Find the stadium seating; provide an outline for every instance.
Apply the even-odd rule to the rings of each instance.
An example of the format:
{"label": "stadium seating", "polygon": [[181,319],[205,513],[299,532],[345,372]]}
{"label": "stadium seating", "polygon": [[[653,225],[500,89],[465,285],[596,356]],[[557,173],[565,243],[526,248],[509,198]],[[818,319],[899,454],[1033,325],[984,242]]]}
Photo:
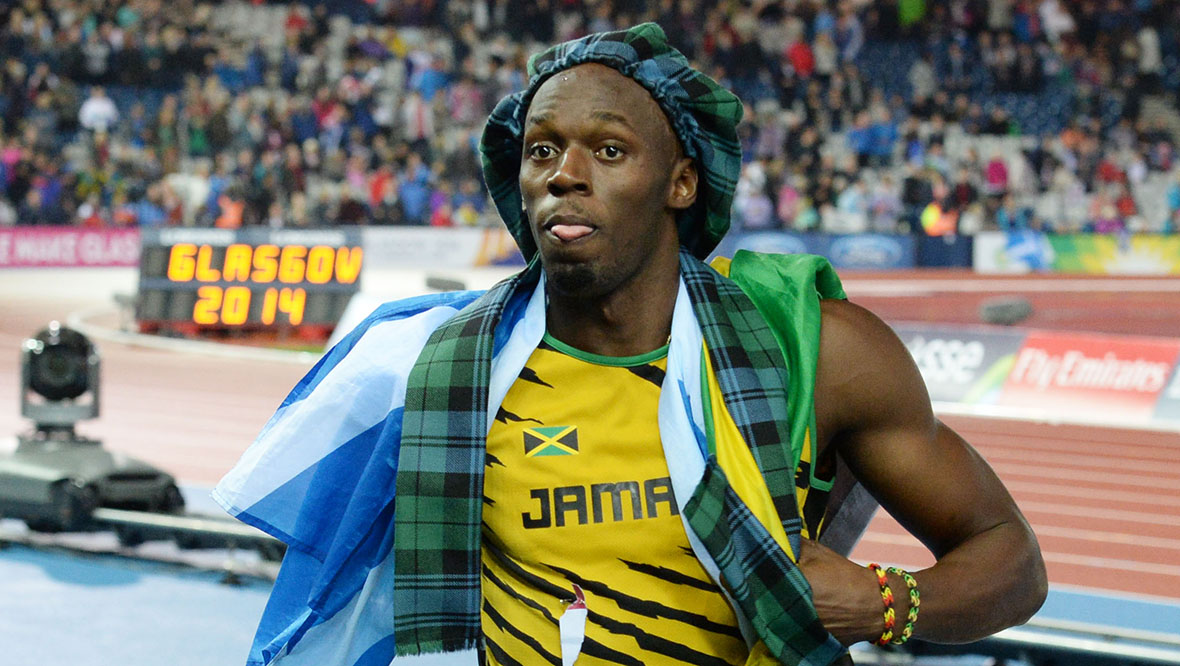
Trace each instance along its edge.
{"label": "stadium seating", "polygon": [[[1008,19],[995,26],[989,0],[966,2],[958,15],[930,6],[924,19],[902,26],[888,2],[815,0],[752,9],[712,0],[676,4],[681,14],[660,9],[666,3],[642,2],[607,21],[579,3],[562,3],[554,14],[533,15],[530,3],[341,1],[323,4],[240,0],[203,6],[33,0],[0,9],[4,85],[0,97],[0,223],[171,224],[211,225],[496,224],[494,213],[481,189],[475,145],[482,121],[500,96],[524,84],[523,59],[542,42],[641,20],[661,20],[688,54],[759,109],[744,128],[748,161],[758,161],[759,182],[743,184],[759,207],[767,198],[777,214],[757,224],[785,228],[841,227],[858,204],[851,188],[891,188],[897,198],[910,169],[928,185],[930,199],[945,208],[968,204],[945,199],[965,166],[973,209],[984,228],[995,227],[1004,192],[988,191],[983,167],[997,156],[1014,178],[1011,204],[1033,213],[1039,224],[1060,230],[1087,230],[1091,219],[1063,211],[1048,168],[1038,175],[1029,162],[1060,164],[1079,182],[1085,199],[1073,208],[1088,210],[1098,163],[1109,162],[1131,193],[1135,205],[1120,207],[1123,227],[1165,229],[1175,136],[1157,127],[1180,129],[1180,117],[1167,103],[1180,87],[1180,22],[1173,2],[1126,3],[1121,15],[1066,2],[1080,33],[1097,21],[1126,26],[1094,49],[1067,33],[1054,42],[1029,11],[1040,3],[1006,3]],[[951,42],[964,52],[970,65],[938,106],[913,94],[926,54],[938,89],[952,82]],[[78,109],[100,82],[120,115],[113,127],[96,130],[79,126]],[[994,56],[1010,44],[1018,51],[1027,43],[1040,83],[1005,77]],[[1155,73],[1136,70],[1139,29],[1155,30],[1160,62]],[[855,125],[860,111],[870,112],[881,151],[857,155]],[[800,185],[798,206],[777,205],[789,181]],[[222,196],[242,204],[242,216],[223,216]],[[809,129],[820,133],[817,150],[798,145]],[[1079,145],[1094,141],[1099,151],[1078,154]],[[1125,118],[1132,135],[1114,139]],[[903,214],[899,232],[918,228]],[[712,30],[691,32],[707,16]],[[166,66],[147,72],[153,56]],[[1007,116],[991,122],[995,108]]]}

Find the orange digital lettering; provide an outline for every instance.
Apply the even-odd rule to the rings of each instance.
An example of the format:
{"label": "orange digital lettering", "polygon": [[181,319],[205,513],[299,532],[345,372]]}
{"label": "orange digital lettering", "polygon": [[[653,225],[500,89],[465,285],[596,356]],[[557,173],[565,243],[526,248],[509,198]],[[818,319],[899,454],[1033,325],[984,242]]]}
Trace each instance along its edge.
{"label": "orange digital lettering", "polygon": [[277,309],[278,291],[276,288],[269,288],[265,291],[260,320],[263,325],[270,325],[274,323]]}
{"label": "orange digital lettering", "polygon": [[335,252],[334,248],[326,246],[315,246],[310,250],[307,260],[307,280],[314,284],[325,284],[332,279]]}
{"label": "orange digital lettering", "polygon": [[188,243],[176,244],[171,248],[167,271],[168,279],[174,282],[188,282],[193,279],[195,268],[194,257],[197,251],[196,245]]}
{"label": "orange digital lettering", "polygon": [[305,257],[307,253],[307,247],[298,245],[283,246],[279,263],[278,277],[281,282],[290,284],[303,282],[305,273]]}
{"label": "orange digital lettering", "polygon": [[227,281],[246,281],[250,279],[252,250],[251,246],[244,244],[231,244],[226,250],[223,271],[223,279]]}
{"label": "orange digital lettering", "polygon": [[221,308],[222,298],[222,288],[215,286],[206,285],[198,288],[198,299],[194,306],[193,315],[193,321],[198,324],[207,325],[217,324],[220,320],[218,312]]}
{"label": "orange digital lettering", "polygon": [[199,282],[214,282],[219,280],[221,276],[221,272],[211,267],[213,248],[208,245],[203,245],[198,248],[197,255],[195,277]]}
{"label": "orange digital lettering", "polygon": [[288,314],[289,321],[293,325],[299,325],[303,319],[306,301],[306,291],[302,288],[283,288],[280,294],[279,301],[279,309]]}
{"label": "orange digital lettering", "polygon": [[273,282],[277,276],[278,270],[278,265],[279,248],[275,245],[267,244],[256,247],[254,251],[253,262],[254,270],[250,278],[255,282],[262,283]]}
{"label": "orange digital lettering", "polygon": [[222,323],[233,326],[244,324],[248,317],[251,295],[250,288],[243,286],[236,286],[225,289],[223,306],[221,315]]}
{"label": "orange digital lettering", "polygon": [[358,279],[362,264],[363,251],[361,247],[342,247],[337,250],[336,255],[336,271],[337,281],[341,284],[352,284]]}

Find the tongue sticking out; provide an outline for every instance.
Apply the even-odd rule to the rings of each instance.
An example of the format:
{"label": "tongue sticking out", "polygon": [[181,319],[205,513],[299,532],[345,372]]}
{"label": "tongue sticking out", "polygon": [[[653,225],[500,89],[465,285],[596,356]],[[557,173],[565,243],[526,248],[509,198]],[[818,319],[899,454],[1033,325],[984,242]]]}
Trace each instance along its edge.
{"label": "tongue sticking out", "polygon": [[573,225],[559,224],[550,228],[551,232],[562,241],[572,241],[590,234],[594,228],[583,225]]}

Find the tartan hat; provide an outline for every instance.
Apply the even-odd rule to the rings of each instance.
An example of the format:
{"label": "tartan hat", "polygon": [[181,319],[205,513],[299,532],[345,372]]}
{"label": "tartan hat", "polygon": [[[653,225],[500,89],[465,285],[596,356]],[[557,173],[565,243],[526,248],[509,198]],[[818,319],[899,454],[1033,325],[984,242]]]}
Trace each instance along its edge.
{"label": "tartan hat", "polygon": [[668,43],[662,28],[654,23],[644,23],[626,30],[598,33],[554,46],[531,57],[528,63],[529,82],[525,90],[507,96],[496,105],[485,127],[479,146],[485,181],[500,214],[528,262],[538,251],[522,210],[522,197],[518,180],[522,153],[523,129],[528,107],[537,90],[553,74],[587,62],[608,65],[643,86],[663,110],[686,155],[694,160],[699,173],[698,194],[695,203],[677,217],[680,243],[698,258],[705,258],[716,246],[730,227],[730,211],[741,164],[741,150],[736,130],[743,108],[739,99],[708,76],[692,68],[685,57]]}

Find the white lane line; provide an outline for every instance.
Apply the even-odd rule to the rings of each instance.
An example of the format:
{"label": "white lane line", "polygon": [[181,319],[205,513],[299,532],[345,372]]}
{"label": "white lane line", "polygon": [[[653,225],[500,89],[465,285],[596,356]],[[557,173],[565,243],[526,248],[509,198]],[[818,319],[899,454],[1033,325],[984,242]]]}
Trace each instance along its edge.
{"label": "white lane line", "polygon": [[1095,519],[1180,527],[1180,515],[1163,515],[1156,513],[1148,513],[1096,507],[1083,507],[1067,504],[1026,500],[1016,502],[1025,515],[1035,512],[1063,516],[1071,516]]}
{"label": "white lane line", "polygon": [[1104,569],[1114,569],[1137,573],[1154,574],[1180,578],[1180,566],[1142,562],[1120,559],[1078,555],[1066,553],[1050,552],[1043,551],[1042,555],[1046,562],[1093,567]]}
{"label": "white lane line", "polygon": [[1033,530],[1040,537],[1051,537],[1107,544],[1115,544],[1128,545],[1143,548],[1152,548],[1168,550],[1180,550],[1180,539],[1095,530],[1038,524],[1033,523]]}
{"label": "white lane line", "polygon": [[992,464],[993,469],[1001,475],[1034,476],[1039,479],[1071,480],[1097,484],[1121,485],[1131,487],[1148,487],[1177,492],[1180,497],[1180,480],[1148,477],[1126,474],[1113,474],[1102,472],[1087,472],[1035,465],[1028,465],[1004,463]]}
{"label": "white lane line", "polygon": [[1087,438],[1087,441],[1079,442],[1068,437],[1036,435],[1025,436],[1005,434],[960,428],[956,430],[971,442],[973,446],[982,452],[988,452],[998,449],[1034,450],[1045,452],[1078,454],[1081,450],[1088,456],[1148,462],[1169,463],[1177,462],[1177,444],[1114,444],[1104,441],[1097,441]]}
{"label": "white lane line", "polygon": [[1163,293],[1180,294],[1180,278],[1138,279],[1072,279],[1050,280],[1032,278],[1025,280],[1013,279],[975,280],[927,280],[886,279],[878,280],[857,278],[842,281],[843,287],[849,295],[893,296],[911,296],[933,293],[988,293],[993,292],[1048,293],[1068,292]]}
{"label": "white lane line", "polygon": [[1180,421],[1146,421],[1130,422],[1127,418],[1095,413],[1074,412],[1068,413],[1056,413],[1043,409],[993,405],[967,405],[956,403],[936,401],[931,403],[936,414],[990,419],[1009,420],[1041,424],[1098,427],[1121,430],[1137,430],[1170,433],[1180,433]]}
{"label": "white lane line", "polygon": [[1180,460],[1162,461],[1137,461],[1106,454],[1104,448],[1094,453],[1087,452],[1085,455],[1060,453],[1040,452],[1031,446],[1026,449],[997,446],[978,447],[990,462],[1001,460],[1018,463],[1041,463],[1075,469],[1104,470],[1115,470],[1131,472],[1162,473],[1170,473],[1177,478],[1177,485],[1180,485]]}
{"label": "white lane line", "polygon": [[206,341],[171,338],[116,330],[88,323],[88,319],[101,315],[108,315],[116,311],[114,307],[104,305],[73,312],[66,318],[68,326],[94,339],[137,347],[144,347],[182,353],[201,354],[236,359],[284,362],[312,366],[322,354],[315,353],[226,344]]}
{"label": "white lane line", "polygon": [[1105,502],[1121,502],[1149,506],[1157,506],[1180,507],[1180,497],[1159,496],[1155,494],[1100,488],[1081,487],[1074,485],[1067,486],[1009,479],[1005,478],[1004,485],[1015,494],[1034,494],[1087,499]]}

